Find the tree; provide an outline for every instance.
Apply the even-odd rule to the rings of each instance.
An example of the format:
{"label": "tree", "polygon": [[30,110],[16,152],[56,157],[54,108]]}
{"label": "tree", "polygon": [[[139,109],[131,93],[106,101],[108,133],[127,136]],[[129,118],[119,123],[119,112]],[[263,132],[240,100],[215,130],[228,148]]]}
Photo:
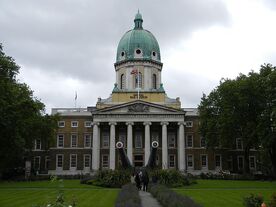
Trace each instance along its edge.
{"label": "tree", "polygon": [[[203,95],[199,106],[200,120],[201,125],[200,130],[203,136],[205,136],[209,147],[219,146],[229,148],[233,148],[236,143],[236,138],[241,138],[243,142],[245,165],[244,172],[249,174],[249,152],[251,148],[258,148],[262,142],[264,148],[268,148],[267,143],[273,142],[272,136],[265,136],[270,142],[263,143],[265,133],[263,129],[271,130],[271,123],[264,123],[262,119],[270,120],[271,111],[267,106],[267,102],[272,103],[275,98],[275,79],[269,81],[265,77],[272,72],[269,64],[261,66],[261,73],[250,72],[247,76],[242,74],[241,74],[235,79],[222,79],[218,87],[213,90],[208,96]],[[265,70],[264,68],[269,66],[270,70]],[[266,97],[271,97],[269,101]],[[262,128],[264,124],[266,127]]]}
{"label": "tree", "polygon": [[13,169],[20,166],[21,167],[24,163],[24,159],[28,159],[30,157],[31,149],[33,148],[34,140],[38,138],[47,142],[52,138],[56,128],[56,121],[58,117],[54,116],[44,115],[44,104],[32,95],[33,93],[26,84],[17,81],[16,76],[19,72],[19,66],[15,63],[14,59],[6,55],[5,54],[2,49],[2,45],[0,43],[0,123],[0,175],[7,170]]}

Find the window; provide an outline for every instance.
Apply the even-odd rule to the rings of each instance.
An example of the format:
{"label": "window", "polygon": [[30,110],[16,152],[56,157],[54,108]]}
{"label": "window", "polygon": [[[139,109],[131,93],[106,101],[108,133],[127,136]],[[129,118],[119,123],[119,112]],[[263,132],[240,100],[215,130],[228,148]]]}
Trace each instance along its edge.
{"label": "window", "polygon": [[187,146],[188,148],[192,148],[193,146],[193,135],[189,134],[187,136]]}
{"label": "window", "polygon": [[109,132],[105,131],[102,133],[103,138],[102,141],[102,147],[105,148],[109,148]]}
{"label": "window", "polygon": [[84,157],[84,168],[90,168],[91,159],[91,155],[89,154],[85,154]]}
{"label": "window", "polygon": [[125,89],[125,75],[123,74],[121,74],[120,81],[120,87],[121,89]]}
{"label": "window", "polygon": [[35,170],[39,170],[40,168],[40,156],[36,156],[34,157],[33,168]]}
{"label": "window", "polygon": [[71,127],[78,127],[78,121],[71,121]]}
{"label": "window", "polygon": [[201,155],[201,167],[203,168],[207,168],[208,163],[206,162],[208,162],[207,159],[207,155]]}
{"label": "window", "polygon": [[45,170],[48,170],[50,166],[50,160],[49,156],[45,156]]}
{"label": "window", "polygon": [[64,135],[63,134],[59,134],[57,138],[57,148],[63,148],[64,146]]}
{"label": "window", "polygon": [[77,155],[75,154],[70,154],[70,168],[76,168],[77,166]]}
{"label": "window", "polygon": [[58,127],[63,128],[61,127],[65,127],[65,121],[58,121]]}
{"label": "window", "polygon": [[171,132],[169,132],[168,135],[168,142],[169,148],[175,148],[176,143],[174,142],[176,142],[175,133]]}
{"label": "window", "polygon": [[34,149],[37,150],[41,150],[41,140],[40,139],[36,139],[35,141],[35,145]]}
{"label": "window", "polygon": [[217,168],[221,168],[221,155],[215,155],[215,167]]}
{"label": "window", "polygon": [[238,161],[238,168],[239,170],[243,170],[244,166],[244,160],[243,156],[239,156],[237,157]]}
{"label": "window", "polygon": [[119,134],[119,142],[120,140],[123,144],[124,148],[126,147],[126,135],[124,131],[120,131]]}
{"label": "window", "polygon": [[200,140],[200,147],[205,148],[206,146],[206,139],[203,137],[201,137]]}
{"label": "window", "polygon": [[137,73],[135,76],[135,88],[142,88],[142,75],[140,71],[138,75]]}
{"label": "window", "polygon": [[175,168],[175,155],[169,155],[169,168]]}
{"label": "window", "polygon": [[71,137],[71,147],[77,147],[77,134],[72,134]]}
{"label": "window", "polygon": [[256,168],[256,164],[255,159],[256,161],[255,156],[249,156],[249,165],[251,170],[255,170]]}
{"label": "window", "polygon": [[59,168],[63,168],[63,155],[61,154],[57,154],[56,157],[56,167]]}
{"label": "window", "polygon": [[91,135],[87,134],[85,134],[84,137],[84,147],[86,148],[90,148],[91,146]]}
{"label": "window", "polygon": [[159,144],[159,135],[157,131],[153,131],[152,134],[152,142],[155,141],[157,141]]}
{"label": "window", "polygon": [[142,132],[141,131],[137,131],[135,135],[135,148],[142,148]]}
{"label": "window", "polygon": [[193,122],[191,121],[187,121],[185,122],[186,126],[187,127],[193,127]]}
{"label": "window", "polygon": [[241,138],[237,138],[236,141],[236,149],[243,149],[243,145],[242,140]]}
{"label": "window", "polygon": [[92,122],[90,121],[85,121],[84,124],[86,128],[90,128],[92,124]]}
{"label": "window", "polygon": [[188,168],[193,168],[193,155],[189,155],[191,154],[187,155],[187,164]]}
{"label": "window", "polygon": [[102,155],[102,168],[108,168],[109,166],[109,155]]}
{"label": "window", "polygon": [[156,74],[153,74],[152,79],[152,85],[153,89],[157,89],[157,79]]}

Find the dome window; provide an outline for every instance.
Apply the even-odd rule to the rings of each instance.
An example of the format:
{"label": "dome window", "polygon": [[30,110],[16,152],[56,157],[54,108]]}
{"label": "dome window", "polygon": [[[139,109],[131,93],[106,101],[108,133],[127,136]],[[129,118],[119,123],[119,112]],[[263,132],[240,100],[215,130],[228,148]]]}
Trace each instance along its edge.
{"label": "dome window", "polygon": [[156,55],[156,52],[153,51],[152,54],[155,58]]}
{"label": "dome window", "polygon": [[124,57],[125,56],[125,52],[123,50],[121,53],[121,57]]}
{"label": "dome window", "polygon": [[140,55],[141,54],[141,50],[139,49],[137,49],[136,52],[136,54]]}

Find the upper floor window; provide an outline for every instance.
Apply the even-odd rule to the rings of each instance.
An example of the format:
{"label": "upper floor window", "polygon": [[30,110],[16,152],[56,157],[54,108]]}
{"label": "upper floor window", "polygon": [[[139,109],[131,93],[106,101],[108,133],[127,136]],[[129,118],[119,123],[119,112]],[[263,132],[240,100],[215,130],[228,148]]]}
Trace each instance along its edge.
{"label": "upper floor window", "polygon": [[71,121],[71,127],[78,127],[78,121]]}
{"label": "upper floor window", "polygon": [[152,79],[152,85],[153,89],[157,89],[157,79],[156,74],[153,74]]}
{"label": "upper floor window", "polygon": [[152,142],[155,141],[159,142],[159,135],[157,131],[153,131],[151,134],[152,138]]}
{"label": "upper floor window", "polygon": [[200,147],[205,148],[206,146],[206,139],[203,137],[201,137],[200,140]]}
{"label": "upper floor window", "polygon": [[91,146],[91,135],[89,134],[85,134],[84,137],[84,147],[86,148],[90,148]]}
{"label": "upper floor window", "polygon": [[58,121],[58,127],[61,127],[59,128],[64,127],[65,127],[65,121]]}
{"label": "upper floor window", "polygon": [[109,146],[109,132],[108,131],[104,131],[102,134],[103,138],[102,136],[102,147],[104,148],[108,148]]}
{"label": "upper floor window", "polygon": [[242,140],[241,138],[237,138],[236,141],[236,149],[243,149],[243,145]]}
{"label": "upper floor window", "polygon": [[125,89],[125,75],[123,74],[121,74],[120,79],[120,89]]}
{"label": "upper floor window", "polygon": [[41,150],[41,140],[40,139],[36,139],[34,145],[34,150]]}
{"label": "upper floor window", "polygon": [[256,161],[255,156],[249,156],[249,166],[251,170],[255,170],[256,168]]}
{"label": "upper floor window", "polygon": [[119,141],[122,142],[124,147],[126,147],[126,135],[125,131],[119,131]]}
{"label": "upper floor window", "polygon": [[193,127],[193,122],[191,121],[186,121],[185,124],[186,122],[186,127]]}
{"label": "upper floor window", "polygon": [[71,137],[71,147],[77,147],[77,134],[72,134]]}
{"label": "upper floor window", "polygon": [[86,128],[87,128],[91,127],[92,123],[91,121],[85,121],[84,124]]}
{"label": "upper floor window", "polygon": [[135,148],[142,148],[142,135],[141,131],[137,131],[135,135]]}
{"label": "upper floor window", "polygon": [[142,74],[140,71],[138,75],[138,72],[135,76],[135,88],[142,88]]}
{"label": "upper floor window", "polygon": [[192,134],[188,134],[187,137],[187,146],[188,148],[192,148],[193,146],[193,135]]}
{"label": "upper floor window", "polygon": [[176,143],[176,139],[175,134],[176,133],[170,132],[168,134],[168,142],[169,148],[175,148]]}
{"label": "upper floor window", "polygon": [[57,137],[57,147],[60,148],[64,147],[64,135],[63,134],[59,134]]}

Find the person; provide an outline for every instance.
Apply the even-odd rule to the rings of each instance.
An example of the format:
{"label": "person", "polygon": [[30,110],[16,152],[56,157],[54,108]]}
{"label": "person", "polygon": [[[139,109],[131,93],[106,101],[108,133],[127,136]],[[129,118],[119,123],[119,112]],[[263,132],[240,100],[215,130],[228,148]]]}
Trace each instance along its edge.
{"label": "person", "polygon": [[143,191],[147,191],[148,189],[149,177],[147,171],[144,171],[142,175],[143,189]]}
{"label": "person", "polygon": [[135,173],[132,173],[131,176],[131,183],[134,184],[135,182]]}
{"label": "person", "polygon": [[136,173],[135,178],[136,186],[138,190],[141,190],[141,182],[140,178],[139,173]]}

